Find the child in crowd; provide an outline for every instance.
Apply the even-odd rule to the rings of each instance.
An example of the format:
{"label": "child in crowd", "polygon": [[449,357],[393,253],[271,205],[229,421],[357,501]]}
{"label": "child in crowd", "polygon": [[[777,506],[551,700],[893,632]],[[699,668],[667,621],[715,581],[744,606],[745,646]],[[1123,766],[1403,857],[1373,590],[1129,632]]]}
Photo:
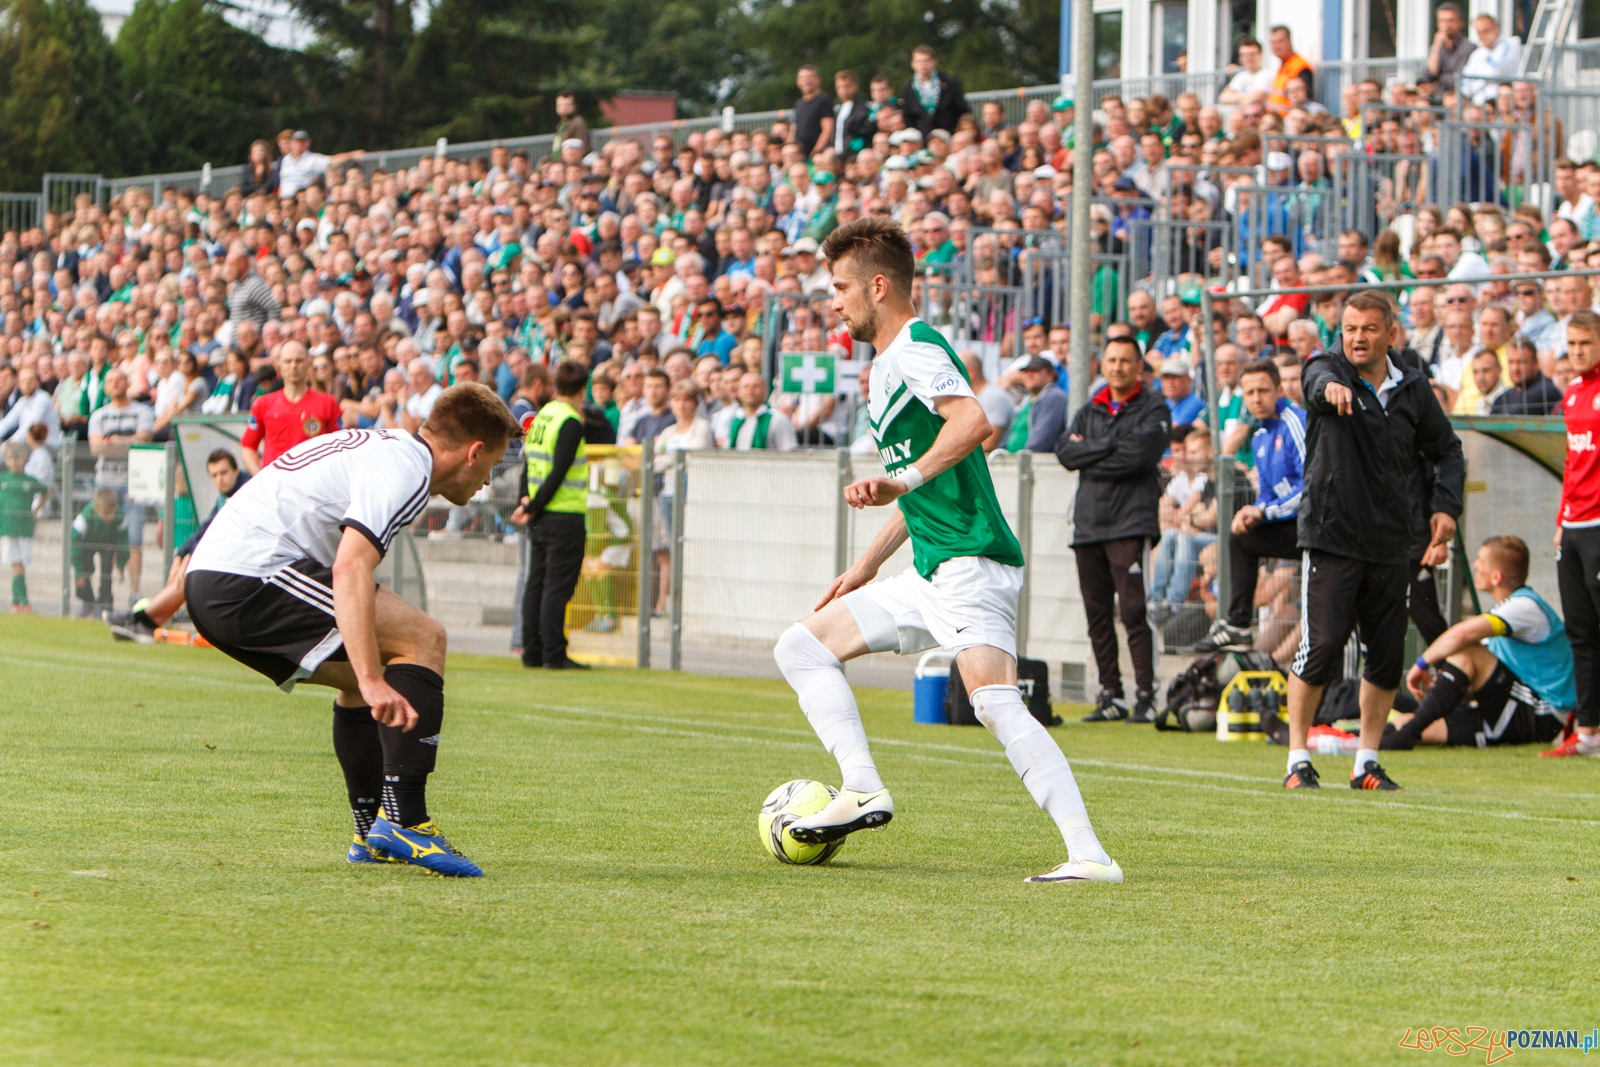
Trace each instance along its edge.
{"label": "child in crowd", "polygon": [[[96,491],[92,502],[85,506],[72,525],[72,563],[79,606],[78,617],[91,617],[98,605],[103,611],[113,604],[112,575],[113,567],[120,576],[130,557],[125,517],[115,489],[101,488]],[[97,596],[92,587],[96,563],[101,571]]]}
{"label": "child in crowd", "polygon": [[26,444],[14,441],[5,448],[5,470],[0,473],[0,564],[10,565],[12,577],[11,613],[31,613],[26,586],[25,568],[32,562],[32,547],[36,510],[48,490],[47,485],[25,473],[30,450]]}

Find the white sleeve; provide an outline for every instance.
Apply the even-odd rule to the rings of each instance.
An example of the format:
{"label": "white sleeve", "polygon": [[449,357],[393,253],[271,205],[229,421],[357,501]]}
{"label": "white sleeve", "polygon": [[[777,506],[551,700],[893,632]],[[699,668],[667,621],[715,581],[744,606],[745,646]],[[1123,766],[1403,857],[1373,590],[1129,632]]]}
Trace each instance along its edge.
{"label": "white sleeve", "polygon": [[396,463],[395,447],[413,450],[417,447],[409,442],[397,441],[388,447],[361,449],[352,457],[351,500],[340,522],[340,529],[353,528],[364,535],[382,555],[386,553],[395,534],[415,520],[428,502],[431,471],[414,457],[407,457],[408,462]]}
{"label": "white sleeve", "polygon": [[952,357],[941,347],[933,343],[909,342],[897,356],[897,364],[901,377],[914,396],[932,411],[935,399],[947,397],[974,397],[968,381]]}
{"label": "white sleeve", "polygon": [[1514,640],[1537,645],[1549,636],[1551,628],[1548,618],[1538,604],[1529,596],[1512,596],[1486,613],[1502,621],[1509,629],[1509,636]]}
{"label": "white sleeve", "polygon": [[769,424],[768,433],[768,449],[776,451],[792,451],[798,447],[798,439],[790,419],[782,412],[774,411]]}

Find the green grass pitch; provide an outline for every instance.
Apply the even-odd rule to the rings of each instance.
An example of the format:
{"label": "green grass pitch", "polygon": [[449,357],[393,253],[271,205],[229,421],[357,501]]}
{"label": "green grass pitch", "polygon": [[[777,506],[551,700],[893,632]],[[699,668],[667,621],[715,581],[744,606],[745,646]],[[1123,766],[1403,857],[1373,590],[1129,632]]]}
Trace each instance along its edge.
{"label": "green grass pitch", "polygon": [[[490,876],[466,882],[343,862],[349,828],[324,691],[285,695],[215,652],[113,645],[97,624],[1,619],[0,1054],[3,1065],[396,1064],[752,1065],[1415,1064],[1485,1061],[1399,1047],[1409,1027],[1594,1028],[1597,1018],[1600,761],[1537,761],[1532,750],[1398,753],[1385,761],[1407,793],[1375,796],[1341,788],[1349,760],[1322,756],[1320,796],[1281,791],[1283,751],[1113,725],[1057,728],[1100,833],[1129,876],[1124,886],[1022,884],[1064,857],[1059,837],[982,730],[913,725],[908,692],[863,691],[860,703],[899,816],[886,832],[857,835],[828,868],[785,868],[766,856],[753,829],[761,798],[787,778],[838,778],[783,684],[623,671],[546,675],[487,658],[451,659],[443,749],[429,801],[445,830]],[[1521,1050],[1502,1064],[1566,1063],[1576,1054]]]}

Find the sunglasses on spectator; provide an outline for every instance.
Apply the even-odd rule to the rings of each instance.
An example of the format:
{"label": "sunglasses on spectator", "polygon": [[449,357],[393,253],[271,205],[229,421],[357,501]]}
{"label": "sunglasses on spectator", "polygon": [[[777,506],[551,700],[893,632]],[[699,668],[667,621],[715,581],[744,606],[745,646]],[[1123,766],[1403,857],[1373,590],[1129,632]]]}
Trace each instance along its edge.
{"label": "sunglasses on spectator", "polygon": [[1450,304],[1467,303],[1472,303],[1472,298],[1468,296],[1456,295],[1458,296],[1450,296],[1445,298],[1445,302]]}
{"label": "sunglasses on spectator", "polygon": [[1515,290],[1516,296],[1535,296],[1540,295],[1540,290],[1536,287],[1520,287]]}

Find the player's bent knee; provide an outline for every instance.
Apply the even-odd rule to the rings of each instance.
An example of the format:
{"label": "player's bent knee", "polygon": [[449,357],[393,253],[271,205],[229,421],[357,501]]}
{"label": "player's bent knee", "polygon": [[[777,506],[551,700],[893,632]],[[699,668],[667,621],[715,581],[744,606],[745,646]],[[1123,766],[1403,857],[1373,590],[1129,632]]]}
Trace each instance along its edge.
{"label": "player's bent knee", "polygon": [[774,659],[784,677],[792,683],[796,675],[807,670],[824,669],[836,669],[841,662],[823,643],[821,639],[803,624],[797,623],[785,630],[776,643],[773,651]]}

